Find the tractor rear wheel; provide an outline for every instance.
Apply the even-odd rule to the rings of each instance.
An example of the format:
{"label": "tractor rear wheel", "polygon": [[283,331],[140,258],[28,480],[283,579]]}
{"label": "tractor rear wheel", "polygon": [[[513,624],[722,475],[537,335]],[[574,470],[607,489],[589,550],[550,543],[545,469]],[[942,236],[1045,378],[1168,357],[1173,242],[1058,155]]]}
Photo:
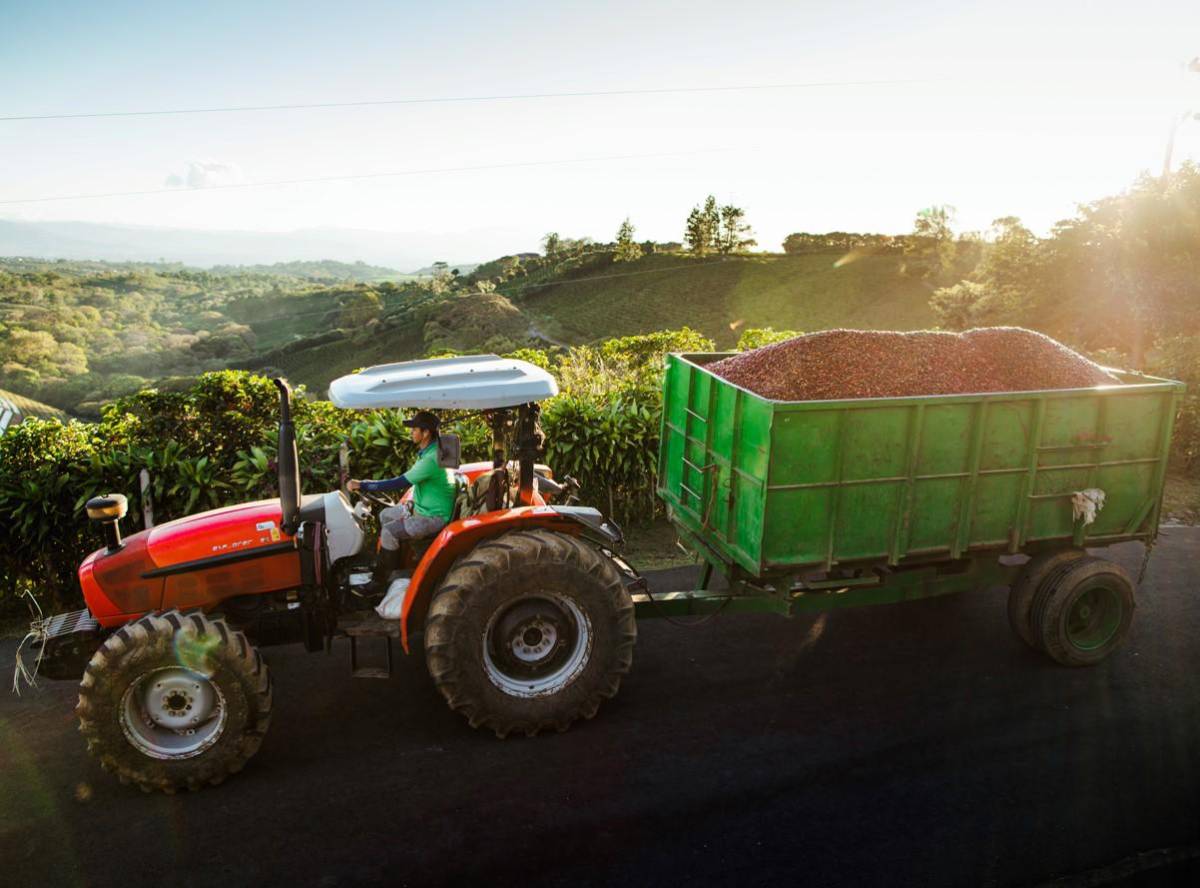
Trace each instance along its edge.
{"label": "tractor rear wheel", "polygon": [[514,732],[532,736],[546,729],[566,730],[577,719],[594,717],[602,700],[616,695],[622,675],[629,671],[637,632],[632,601],[614,564],[598,550],[572,536],[541,529],[511,532],[476,546],[449,571],[432,601],[425,627],[425,654],[432,679],[453,710],[461,712],[473,727],[487,727],[502,738]]}
{"label": "tractor rear wheel", "polygon": [[240,770],[258,749],[270,723],[272,689],[268,666],[242,633],[231,629],[222,619],[175,611],[147,615],[110,635],[88,664],[81,682],[76,712],[89,752],[124,783],[134,783],[145,791],[159,790],[168,793],[185,788],[194,790],[217,783]]}

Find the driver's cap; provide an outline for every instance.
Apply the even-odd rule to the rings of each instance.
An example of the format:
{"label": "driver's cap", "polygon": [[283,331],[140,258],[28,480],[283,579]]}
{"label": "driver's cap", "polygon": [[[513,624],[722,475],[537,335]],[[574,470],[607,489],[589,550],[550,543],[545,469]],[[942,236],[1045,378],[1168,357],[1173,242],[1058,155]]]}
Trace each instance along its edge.
{"label": "driver's cap", "polygon": [[403,424],[408,427],[420,428],[436,434],[438,430],[439,421],[436,415],[428,411],[419,411],[411,417],[403,421]]}

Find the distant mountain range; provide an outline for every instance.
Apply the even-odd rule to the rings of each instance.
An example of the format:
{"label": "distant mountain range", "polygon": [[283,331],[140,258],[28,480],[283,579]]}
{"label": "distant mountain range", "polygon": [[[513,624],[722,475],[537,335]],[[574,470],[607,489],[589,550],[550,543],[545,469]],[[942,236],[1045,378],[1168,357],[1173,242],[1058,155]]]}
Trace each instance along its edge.
{"label": "distant mountain range", "polygon": [[[255,265],[302,260],[332,259],[347,262],[361,261],[378,266],[426,271],[434,261],[461,254],[468,242],[478,243],[478,256],[504,253],[502,233],[494,231],[458,233],[397,233],[350,229],[312,229],[284,232],[193,230],[76,222],[33,222],[0,220],[0,256],[22,256],[53,259],[86,259],[116,261],[166,261],[204,267],[219,265]],[[455,263],[446,258],[450,268],[470,269],[477,262]]]}

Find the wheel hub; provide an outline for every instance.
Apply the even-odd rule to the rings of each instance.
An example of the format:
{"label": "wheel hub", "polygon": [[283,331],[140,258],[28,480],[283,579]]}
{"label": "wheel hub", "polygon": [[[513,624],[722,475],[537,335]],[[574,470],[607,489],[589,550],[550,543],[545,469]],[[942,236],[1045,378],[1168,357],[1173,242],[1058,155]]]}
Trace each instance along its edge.
{"label": "wheel hub", "polygon": [[213,687],[208,681],[182,670],[171,670],[169,674],[161,674],[150,681],[145,682],[144,712],[155,725],[172,730],[183,730],[207,720],[211,716],[215,702]]}
{"label": "wheel hub", "polygon": [[590,656],[592,641],[590,622],[581,609],[567,597],[556,594],[545,594],[521,599],[497,611],[488,624],[484,638],[484,662],[489,678],[499,689],[512,696],[533,697],[553,694],[570,684],[586,664]]}
{"label": "wheel hub", "polygon": [[181,667],[169,667],[150,672],[130,683],[125,692],[121,713],[122,729],[131,744],[148,756],[161,759],[187,758],[201,753],[219,739],[226,721],[226,708],[219,688],[203,675]]}
{"label": "wheel hub", "polygon": [[1102,584],[1096,584],[1082,590],[1068,612],[1066,625],[1067,637],[1071,644],[1082,650],[1092,650],[1103,646],[1117,633],[1121,620],[1121,607],[1119,597],[1114,590]]}
{"label": "wheel hub", "polygon": [[511,640],[510,646],[513,654],[519,661],[526,663],[536,663],[547,657],[554,649],[560,635],[554,623],[536,616],[535,618],[519,627]]}

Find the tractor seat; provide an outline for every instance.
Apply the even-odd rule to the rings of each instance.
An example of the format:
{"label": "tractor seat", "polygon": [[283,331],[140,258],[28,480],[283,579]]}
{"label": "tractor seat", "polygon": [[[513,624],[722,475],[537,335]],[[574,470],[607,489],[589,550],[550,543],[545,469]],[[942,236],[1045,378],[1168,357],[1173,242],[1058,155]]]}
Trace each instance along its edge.
{"label": "tractor seat", "polygon": [[459,520],[464,514],[464,510],[467,504],[469,485],[466,475],[455,470],[454,477],[456,492],[452,514],[449,523]]}

